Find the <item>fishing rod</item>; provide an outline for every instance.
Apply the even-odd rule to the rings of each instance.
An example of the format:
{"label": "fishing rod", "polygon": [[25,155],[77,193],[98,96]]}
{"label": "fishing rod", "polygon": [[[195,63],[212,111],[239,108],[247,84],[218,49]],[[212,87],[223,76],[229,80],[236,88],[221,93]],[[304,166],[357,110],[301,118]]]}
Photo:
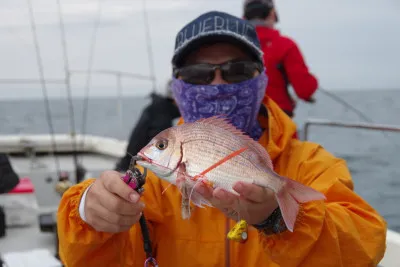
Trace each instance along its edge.
{"label": "fishing rod", "polygon": [[[352,111],[356,114],[362,119],[367,122],[371,123],[375,123],[371,118],[366,115],[361,111],[350,104],[342,98],[323,88],[319,87],[318,90],[320,91],[324,94],[346,107]],[[383,135],[397,147],[400,148],[398,144],[392,140],[390,138],[385,131],[380,131]]]}
{"label": "fishing rod", "polygon": [[[97,0],[97,11],[96,18],[94,24],[94,28],[92,33],[91,40],[89,48],[89,52],[87,70],[87,76],[85,90],[83,109],[82,120],[82,128],[81,130],[82,134],[81,149],[84,149],[85,137],[87,123],[88,111],[89,97],[89,93],[91,85],[92,71],[94,56],[97,39],[97,33],[101,22],[102,10],[102,0]],[[81,156],[80,162],[82,165],[83,158]]]}
{"label": "fishing rod", "polygon": [[49,129],[51,135],[52,151],[55,161],[56,168],[59,178],[61,174],[61,169],[59,160],[57,156],[57,145],[55,139],[55,133],[53,125],[50,105],[48,95],[45,77],[44,72],[43,61],[39,44],[36,28],[36,23],[34,14],[33,5],[31,0],[27,0],[28,9],[29,15],[29,19],[31,27],[32,36],[35,50],[37,67],[38,67],[39,76],[42,89],[43,97],[45,106],[47,121]]}
{"label": "fishing rod", "polygon": [[147,9],[146,2],[148,0],[144,0],[142,1],[143,7],[143,13],[145,29],[146,37],[147,50],[149,65],[150,71],[150,75],[152,78],[152,90],[154,94],[156,90],[156,80],[153,53],[152,46],[152,42],[150,30],[150,25],[149,25]]}
{"label": "fishing rod", "polygon": [[77,153],[78,153],[77,148],[75,121],[74,109],[73,105],[70,78],[70,71],[68,57],[67,43],[66,41],[65,24],[63,18],[63,14],[60,0],[57,0],[58,13],[59,19],[59,23],[61,39],[61,43],[63,50],[64,69],[65,75],[65,82],[67,94],[68,104],[69,110],[70,130],[72,139],[73,151],[73,159],[75,170],[75,177],[76,183],[79,183],[81,179],[80,174]]}

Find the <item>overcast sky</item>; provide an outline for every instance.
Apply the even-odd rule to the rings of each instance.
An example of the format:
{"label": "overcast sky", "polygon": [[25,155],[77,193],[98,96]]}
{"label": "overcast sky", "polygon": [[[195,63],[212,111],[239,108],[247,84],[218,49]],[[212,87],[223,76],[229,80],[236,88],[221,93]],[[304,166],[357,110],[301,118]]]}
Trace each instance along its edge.
{"label": "overcast sky", "polygon": [[[294,38],[300,47],[312,72],[318,76],[321,86],[331,90],[346,89],[373,89],[400,88],[399,64],[400,60],[400,2],[396,0],[322,0],[303,0],[299,1],[277,0],[277,9],[281,21],[278,26],[282,33]],[[142,0],[100,0],[100,22],[94,54],[93,69],[105,69],[149,75],[149,69],[146,48],[143,15]],[[159,90],[163,89],[171,71],[170,60],[173,49],[175,34],[186,23],[205,11],[220,10],[241,16],[242,0],[147,0],[147,4],[157,77]],[[38,79],[39,77],[29,20],[27,0],[0,0],[0,79]],[[88,66],[89,48],[99,7],[97,0],[61,0],[63,8],[67,34],[67,40],[70,68],[74,70],[86,70]],[[62,79],[64,74],[59,25],[56,0],[32,0],[37,21],[37,28],[46,79]],[[39,97],[43,94],[39,85],[11,85],[0,84],[0,98]],[[92,79],[91,96],[116,95],[115,77],[94,75]],[[148,93],[152,85],[148,82],[140,82],[127,78],[122,82],[124,95],[142,95]],[[82,95],[86,80],[84,76],[76,74],[72,78],[73,96]],[[65,96],[64,86],[48,85],[50,96]]]}

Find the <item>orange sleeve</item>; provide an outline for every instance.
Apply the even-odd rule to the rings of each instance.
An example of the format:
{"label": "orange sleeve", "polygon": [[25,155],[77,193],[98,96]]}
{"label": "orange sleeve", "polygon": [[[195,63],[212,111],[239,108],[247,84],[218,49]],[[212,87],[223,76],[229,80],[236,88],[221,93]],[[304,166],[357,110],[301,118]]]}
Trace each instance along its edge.
{"label": "orange sleeve", "polygon": [[[143,266],[145,255],[143,245],[142,236],[139,223],[135,224],[129,231],[116,234],[100,232],[98,232],[82,220],[79,214],[79,206],[80,200],[85,190],[95,179],[90,179],[75,185],[65,192],[60,203],[57,216],[57,222],[59,242],[59,252],[61,260],[66,267],[95,266]],[[147,179],[145,186],[145,190],[142,199],[146,204],[144,213],[146,217],[154,250],[156,245],[153,236],[155,225],[162,220],[162,216],[157,195],[159,183],[152,183],[151,179]]]}
{"label": "orange sleeve", "polygon": [[326,201],[316,201],[303,204],[296,223],[293,233],[287,231],[277,235],[261,237],[262,243],[270,257],[281,266],[376,266],[383,257],[386,247],[386,223],[382,217],[364,200],[353,191],[353,185],[349,171],[344,160],[336,158],[319,146],[306,143],[303,148],[293,150],[291,157],[299,162],[286,165],[292,167],[287,172],[289,177],[324,193],[327,199]]}

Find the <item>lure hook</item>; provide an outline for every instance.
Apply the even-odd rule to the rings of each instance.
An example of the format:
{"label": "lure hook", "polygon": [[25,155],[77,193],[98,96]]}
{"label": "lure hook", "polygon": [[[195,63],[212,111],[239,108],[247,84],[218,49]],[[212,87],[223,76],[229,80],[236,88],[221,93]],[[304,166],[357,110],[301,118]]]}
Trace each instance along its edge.
{"label": "lure hook", "polygon": [[143,193],[144,189],[143,187],[146,181],[147,172],[147,168],[144,168],[144,172],[142,174],[141,172],[136,166],[136,161],[142,160],[142,157],[138,156],[133,156],[130,163],[129,168],[126,173],[122,178],[127,185],[128,183],[128,185],[139,193]]}

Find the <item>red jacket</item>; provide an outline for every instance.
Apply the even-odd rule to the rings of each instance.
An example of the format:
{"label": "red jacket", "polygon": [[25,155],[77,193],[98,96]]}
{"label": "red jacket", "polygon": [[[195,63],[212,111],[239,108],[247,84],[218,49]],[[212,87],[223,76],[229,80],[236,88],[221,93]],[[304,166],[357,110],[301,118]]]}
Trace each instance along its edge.
{"label": "red jacket", "polygon": [[[294,41],[287,37],[280,35],[279,31],[269,27],[258,25],[257,24],[256,29],[264,55],[264,59],[267,71],[268,79],[268,85],[266,89],[266,94],[272,99],[287,113],[292,113],[296,105],[295,101],[289,96],[288,85],[290,83],[299,98],[308,101],[318,87],[318,80],[310,73],[301,53],[298,47]],[[282,71],[286,73],[287,81],[286,78]],[[279,66],[283,67],[281,71]]]}

